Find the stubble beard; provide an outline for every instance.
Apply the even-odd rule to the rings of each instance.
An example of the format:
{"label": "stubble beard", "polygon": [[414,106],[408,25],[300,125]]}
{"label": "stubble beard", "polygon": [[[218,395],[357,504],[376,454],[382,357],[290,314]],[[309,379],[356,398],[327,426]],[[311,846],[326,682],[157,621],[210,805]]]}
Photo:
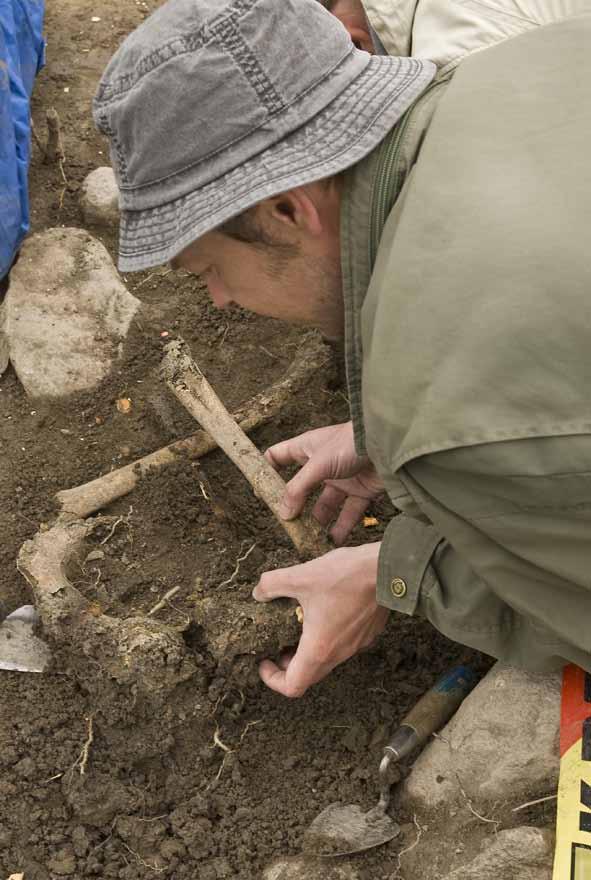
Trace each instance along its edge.
{"label": "stubble beard", "polygon": [[342,339],[344,334],[344,307],[340,261],[329,256],[307,258],[302,272],[301,281],[308,288],[310,305],[310,316],[306,323],[316,328],[329,340],[338,341]]}
{"label": "stubble beard", "polygon": [[301,304],[301,308],[283,318],[290,323],[317,329],[330,341],[340,341],[344,334],[344,307],[340,255],[336,254],[312,255],[303,253],[301,249],[295,247],[288,252],[274,247],[267,249],[268,260],[265,270],[268,277],[281,285],[284,290],[292,290]]}

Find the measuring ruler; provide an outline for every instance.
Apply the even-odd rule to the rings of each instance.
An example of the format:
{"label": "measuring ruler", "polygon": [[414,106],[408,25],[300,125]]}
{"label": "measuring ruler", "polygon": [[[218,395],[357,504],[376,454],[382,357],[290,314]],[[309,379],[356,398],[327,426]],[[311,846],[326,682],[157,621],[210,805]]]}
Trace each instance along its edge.
{"label": "measuring ruler", "polygon": [[557,806],[557,830],[553,880],[591,880],[591,675],[573,664],[564,668],[563,677],[560,736],[560,769]]}

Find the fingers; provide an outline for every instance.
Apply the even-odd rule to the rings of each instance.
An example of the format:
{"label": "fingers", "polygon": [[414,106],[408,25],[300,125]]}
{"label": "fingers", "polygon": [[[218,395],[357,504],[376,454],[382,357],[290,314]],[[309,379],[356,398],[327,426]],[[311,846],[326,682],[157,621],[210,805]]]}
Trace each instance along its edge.
{"label": "fingers", "polygon": [[267,687],[277,693],[287,696],[286,689],[286,669],[282,668],[271,660],[264,660],[259,665],[258,669],[260,678]]}
{"label": "fingers", "polygon": [[272,690],[286,697],[293,699],[300,697],[307,691],[309,687],[321,680],[332,670],[332,665],[319,663],[315,658],[309,636],[304,631],[297,650],[292,659],[286,665],[283,657],[278,664],[268,660],[263,661],[259,666],[259,674],[264,684]]}
{"label": "fingers", "polygon": [[347,496],[345,492],[331,484],[325,486],[314,506],[312,510],[312,515],[322,526],[326,526],[335,519]]}
{"label": "fingers", "polygon": [[284,669],[270,660],[263,660],[259,666],[259,675],[264,684],[270,689],[286,697],[295,698],[302,696],[305,690],[297,687],[293,687],[291,682],[288,678],[289,668]]}
{"label": "fingers", "polygon": [[295,648],[287,649],[282,652],[277,662],[277,666],[283,671],[287,670],[287,669],[293,658],[296,652]]}
{"label": "fingers", "polygon": [[268,448],[264,454],[264,456],[271,465],[276,469],[294,463],[302,464],[307,460],[308,456],[304,451],[300,442],[301,436],[280,442]]}
{"label": "fingers", "polygon": [[253,591],[252,596],[256,601],[265,602],[284,597],[299,599],[299,589],[306,580],[306,570],[314,561],[282,569],[278,569],[264,573]]}
{"label": "fingers", "polygon": [[320,496],[313,509],[312,513],[321,525],[326,526],[338,516],[330,534],[337,546],[342,545],[358,522],[369,505],[369,499],[351,495],[347,496],[345,492],[333,485],[327,485]]}
{"label": "fingers", "polygon": [[287,483],[285,493],[279,509],[280,515],[285,519],[291,519],[299,515],[304,507],[308,496],[326,479],[331,476],[329,463],[321,457],[309,459],[292,479]]}
{"label": "fingers", "polygon": [[265,457],[275,469],[294,463],[300,464],[304,466],[292,480],[286,485],[286,491],[279,508],[280,516],[284,519],[292,519],[299,515],[305,504],[308,496],[318,483],[315,474],[318,470],[317,466],[309,465],[309,456],[304,450],[300,440],[304,435],[274,445],[265,452]]}
{"label": "fingers", "polygon": [[318,569],[324,570],[325,566],[331,564],[331,559],[336,551],[330,552],[313,560],[286,568],[278,569],[264,573],[253,591],[252,596],[256,601],[265,602],[284,597],[297,599],[303,604],[312,587],[313,590],[319,575]]}
{"label": "fingers", "polygon": [[[292,519],[300,514],[310,493],[326,480],[338,477],[339,470],[342,466],[343,450],[344,446],[346,461],[350,458],[349,445],[351,445],[353,462],[357,460],[352,445],[352,428],[347,424],[317,429],[279,443],[269,448],[265,454],[266,459],[276,468],[295,463],[302,465],[300,470],[287,485],[284,497],[279,509],[279,514],[285,519]],[[350,444],[346,441],[351,433]]]}
{"label": "fingers", "polygon": [[336,545],[339,546],[343,544],[359,521],[369,505],[369,500],[353,496],[349,496],[345,501],[339,516],[330,533]]}

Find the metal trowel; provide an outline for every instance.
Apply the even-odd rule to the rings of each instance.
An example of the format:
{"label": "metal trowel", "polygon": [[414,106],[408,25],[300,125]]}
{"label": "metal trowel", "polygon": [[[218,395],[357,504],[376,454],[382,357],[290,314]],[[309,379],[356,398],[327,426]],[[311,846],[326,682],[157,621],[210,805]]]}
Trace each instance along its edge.
{"label": "metal trowel", "polygon": [[357,805],[330,804],[313,821],[304,836],[303,850],[307,853],[323,857],[336,857],[363,851],[384,844],[400,834],[400,826],[386,813],[390,802],[392,785],[391,766],[406,757],[425,742],[449,720],[478,681],[473,671],[467,666],[459,666],[447,673],[424,695],[403,720],[385,747],[379,769],[380,798],[378,804],[366,813]]}

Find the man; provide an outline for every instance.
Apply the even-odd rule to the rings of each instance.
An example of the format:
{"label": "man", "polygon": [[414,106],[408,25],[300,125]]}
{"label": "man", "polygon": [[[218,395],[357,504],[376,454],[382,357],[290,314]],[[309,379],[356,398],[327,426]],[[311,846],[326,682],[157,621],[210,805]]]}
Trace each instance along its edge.
{"label": "man", "polygon": [[264,574],[253,595],[260,601],[292,596],[304,607],[304,631],[295,655],[261,664],[262,680],[285,696],[297,696],[375,638],[391,610],[424,615],[449,636],[513,663],[535,669],[553,669],[571,660],[591,670],[590,636],[591,422],[588,292],[591,285],[586,239],[591,209],[591,172],[587,156],[591,114],[586,93],[591,15],[538,29],[465,61],[453,77],[434,81],[434,65],[413,59],[372,57],[354,47],[341,27],[316,1],[234,0],[171,0],[129,37],[106,70],[93,108],[99,127],[109,136],[122,199],[121,270],[145,269],[167,260],[205,277],[213,301],[221,308],[234,302],[256,312],[318,327],[329,337],[345,336],[352,423],[323,429],[270,448],[268,458],[279,467],[294,461],[304,465],[285,494],[285,516],[294,516],[315,486],[324,485],[314,511],[341,544],[371,498],[386,490],[399,510],[381,543],[335,550],[306,564]]}

